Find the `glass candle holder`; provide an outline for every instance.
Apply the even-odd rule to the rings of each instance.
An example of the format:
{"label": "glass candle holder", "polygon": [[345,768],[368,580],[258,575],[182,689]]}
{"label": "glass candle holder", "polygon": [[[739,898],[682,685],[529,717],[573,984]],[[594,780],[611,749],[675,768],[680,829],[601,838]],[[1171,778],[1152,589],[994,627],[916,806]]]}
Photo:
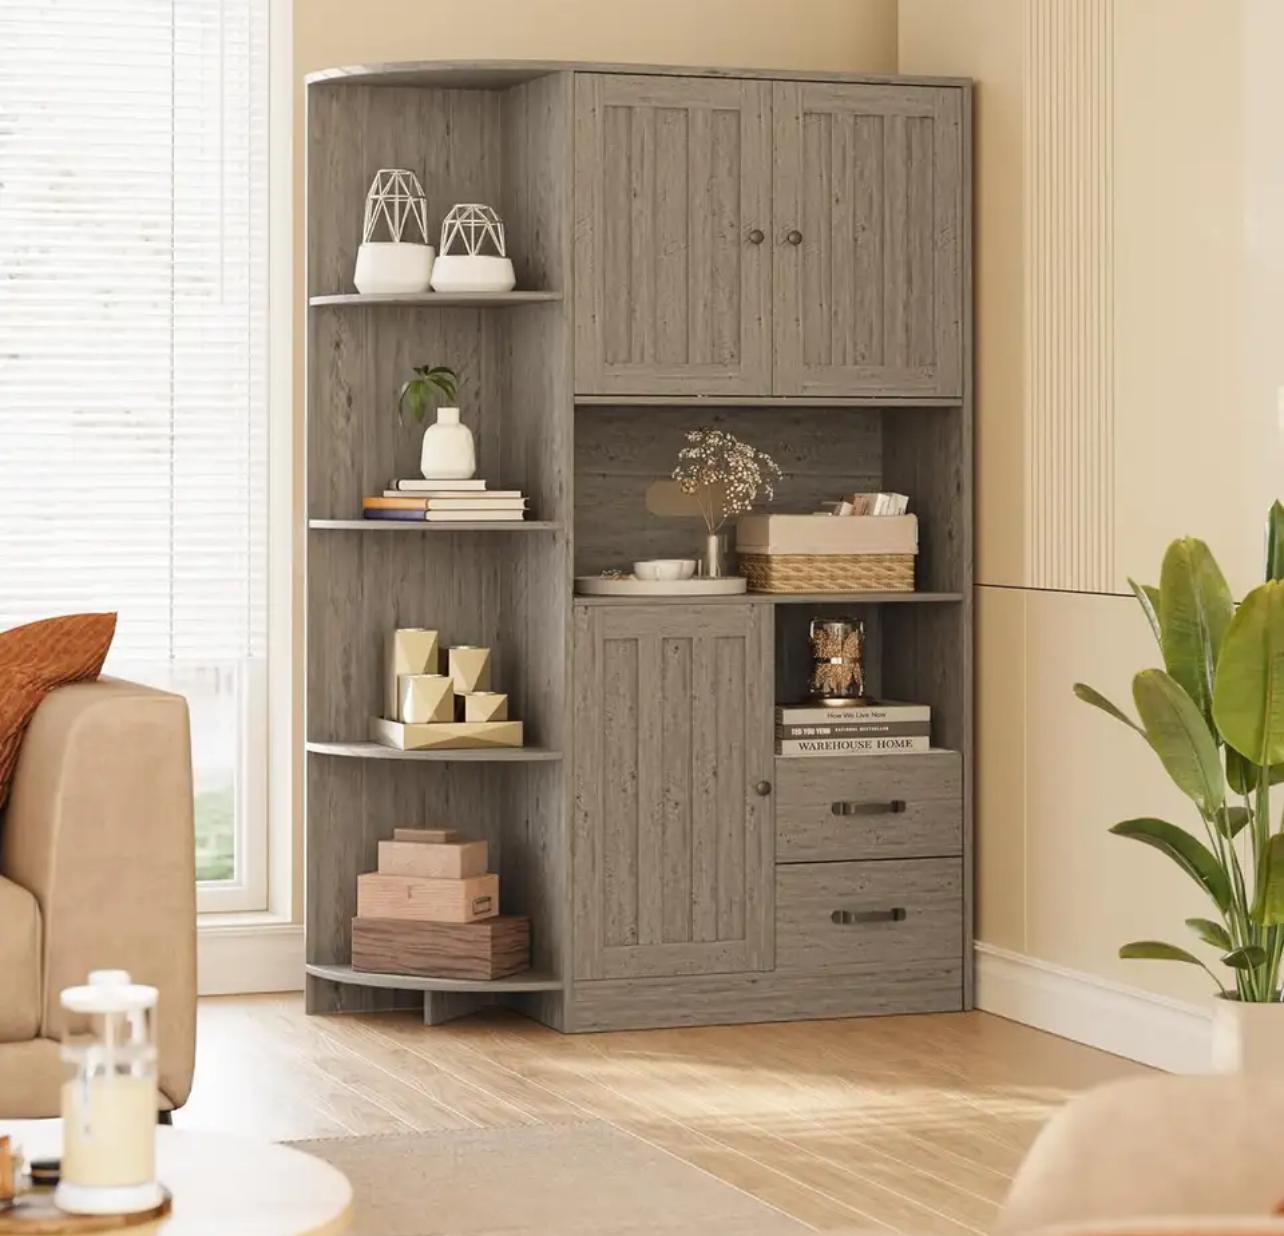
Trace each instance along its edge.
{"label": "glass candle holder", "polygon": [[864,628],[861,620],[846,618],[817,618],[811,622],[809,632],[812,662],[809,686],[813,699],[821,704],[834,705],[861,700],[864,695]]}

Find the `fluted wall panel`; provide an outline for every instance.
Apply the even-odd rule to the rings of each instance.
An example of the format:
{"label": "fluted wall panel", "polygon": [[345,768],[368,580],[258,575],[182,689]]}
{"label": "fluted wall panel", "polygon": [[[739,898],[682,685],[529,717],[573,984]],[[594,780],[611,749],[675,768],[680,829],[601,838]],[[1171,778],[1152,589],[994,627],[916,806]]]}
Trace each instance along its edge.
{"label": "fluted wall panel", "polygon": [[1114,559],[1115,477],[1113,270],[1113,48],[1114,0],[1029,0],[1024,9],[1026,26],[1024,167],[1026,288],[1026,380],[1028,415],[1025,456],[1025,583],[1028,587],[1088,592],[1119,591]]}

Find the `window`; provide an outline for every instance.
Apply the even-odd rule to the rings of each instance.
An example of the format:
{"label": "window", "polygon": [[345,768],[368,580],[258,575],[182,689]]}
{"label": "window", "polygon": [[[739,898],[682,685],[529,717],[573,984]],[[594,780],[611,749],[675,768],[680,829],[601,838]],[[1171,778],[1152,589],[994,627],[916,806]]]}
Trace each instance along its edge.
{"label": "window", "polygon": [[116,609],[120,621],[106,672],[183,692],[191,705],[201,909],[257,909],[266,906],[268,538],[268,0],[26,0],[0,5],[0,628],[56,613]]}

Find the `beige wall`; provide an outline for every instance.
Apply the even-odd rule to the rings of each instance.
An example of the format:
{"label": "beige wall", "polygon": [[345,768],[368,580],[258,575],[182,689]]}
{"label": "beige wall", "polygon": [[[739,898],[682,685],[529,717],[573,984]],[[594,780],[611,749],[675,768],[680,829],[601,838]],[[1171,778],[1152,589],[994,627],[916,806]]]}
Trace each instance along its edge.
{"label": "beige wall", "polygon": [[[455,0],[294,0],[294,146],[295,392],[296,528],[302,523],[304,282],[303,170],[306,73],[346,64],[429,59],[539,59],[687,65],[895,72],[897,0],[492,0],[471,6]],[[296,917],[302,910],[302,762],[295,768],[296,829],[294,894]],[[302,623],[295,622],[296,654],[295,733],[302,735]],[[295,580],[294,613],[303,615],[301,580]],[[296,544],[296,561],[301,561],[302,544]]]}
{"label": "beige wall", "polygon": [[1187,967],[1117,961],[1117,944],[1139,936],[1182,940],[1182,918],[1202,911],[1198,895],[1158,856],[1105,834],[1109,823],[1143,812],[1194,822],[1140,741],[1072,698],[1071,686],[1082,678],[1127,704],[1131,673],[1158,659],[1145,623],[1122,593],[1127,575],[1154,581],[1165,543],[1187,532],[1209,540],[1239,593],[1258,577],[1262,515],[1284,485],[1279,389],[1284,380],[1284,160],[1272,135],[1284,110],[1284,87],[1269,50],[1284,45],[1284,5],[1264,0],[900,0],[900,71],[964,73],[978,79],[978,929],[984,942],[1165,994],[1200,998],[1208,984]]}

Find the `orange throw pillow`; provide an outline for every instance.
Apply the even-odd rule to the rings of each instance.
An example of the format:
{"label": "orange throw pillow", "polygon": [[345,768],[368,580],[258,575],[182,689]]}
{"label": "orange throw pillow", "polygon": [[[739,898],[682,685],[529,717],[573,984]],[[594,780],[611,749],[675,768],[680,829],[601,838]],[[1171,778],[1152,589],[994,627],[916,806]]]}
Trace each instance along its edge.
{"label": "orange throw pillow", "polygon": [[98,677],[116,627],[115,613],[70,615],[31,623],[0,633],[0,808],[6,801],[23,734],[38,705],[51,690],[69,683]]}

